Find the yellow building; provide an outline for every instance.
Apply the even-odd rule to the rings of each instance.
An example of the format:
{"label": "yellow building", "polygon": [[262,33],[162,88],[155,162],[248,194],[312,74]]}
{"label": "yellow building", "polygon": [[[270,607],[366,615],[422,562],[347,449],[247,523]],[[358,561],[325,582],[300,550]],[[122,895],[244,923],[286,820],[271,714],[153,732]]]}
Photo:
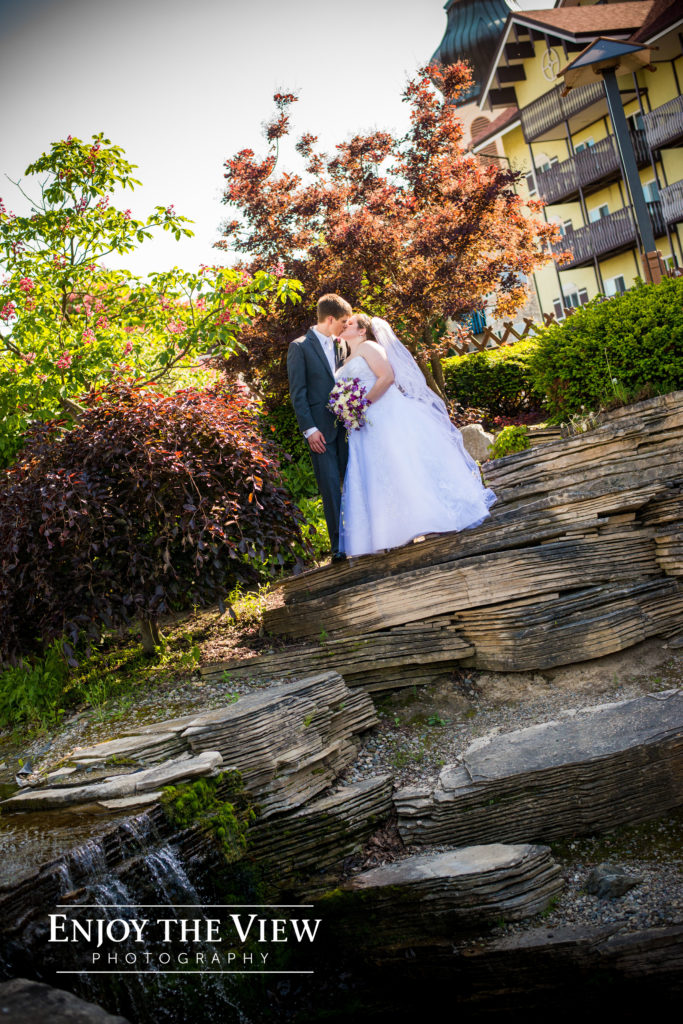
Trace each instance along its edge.
{"label": "yellow building", "polygon": [[617,78],[619,89],[657,246],[669,268],[683,267],[683,4],[678,0],[637,0],[595,3],[560,0],[553,9],[511,12],[507,20],[478,98],[481,116],[489,121],[472,141],[472,151],[505,160],[512,169],[524,173],[524,194],[545,199],[547,219],[559,224],[564,238],[556,251],[571,250],[573,260],[561,269],[551,263],[533,275],[540,311],[563,316],[565,308],[583,304],[598,294],[610,295],[628,288],[644,273],[636,224],[600,77],[563,95],[564,85],[558,73],[598,37],[630,42],[651,49],[651,66]]}

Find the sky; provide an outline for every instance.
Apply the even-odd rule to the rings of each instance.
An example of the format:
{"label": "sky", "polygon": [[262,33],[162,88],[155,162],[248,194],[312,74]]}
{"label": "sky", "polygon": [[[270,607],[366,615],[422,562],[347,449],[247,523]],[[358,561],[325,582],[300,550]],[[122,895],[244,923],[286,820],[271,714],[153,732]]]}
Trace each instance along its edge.
{"label": "sky", "polygon": [[[447,27],[443,0],[229,0],[0,0],[0,196],[15,213],[25,209],[8,177],[15,180],[51,143],[70,134],[86,140],[99,131],[124,150],[143,186],[112,200],[142,218],[156,206],[174,204],[176,211],[192,219],[195,237],[177,242],[166,232],[118,262],[109,257],[108,266],[126,266],[139,275],[177,265],[192,271],[202,263],[231,262],[213,247],[222,220],[235,214],[221,203],[224,161],[244,147],[266,154],[261,125],[273,114],[272,95],[276,90],[298,93],[293,119],[296,136],[310,130],[327,150],[355,133],[374,129],[405,130],[408,112],[400,97],[408,76],[435,52]],[[524,8],[552,6],[552,0],[522,0]],[[296,170],[296,156],[285,152],[285,165]]]}

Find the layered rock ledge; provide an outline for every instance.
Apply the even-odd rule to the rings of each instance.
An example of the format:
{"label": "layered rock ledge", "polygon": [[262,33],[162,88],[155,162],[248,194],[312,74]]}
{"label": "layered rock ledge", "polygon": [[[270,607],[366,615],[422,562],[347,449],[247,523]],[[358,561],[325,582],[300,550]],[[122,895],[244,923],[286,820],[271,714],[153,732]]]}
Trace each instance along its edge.
{"label": "layered rock ledge", "polygon": [[545,841],[609,828],[620,823],[641,821],[683,803],[683,690],[672,690],[639,698],[568,713],[558,720],[476,740],[464,753],[461,764],[444,766],[435,789],[406,788],[395,794],[400,832],[405,842],[418,844]]}

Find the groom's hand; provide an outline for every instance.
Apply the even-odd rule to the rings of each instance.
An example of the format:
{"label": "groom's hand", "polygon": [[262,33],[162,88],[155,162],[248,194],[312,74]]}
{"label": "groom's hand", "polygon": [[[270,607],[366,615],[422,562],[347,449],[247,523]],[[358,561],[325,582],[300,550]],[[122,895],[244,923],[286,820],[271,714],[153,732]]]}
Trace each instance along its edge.
{"label": "groom's hand", "polygon": [[317,430],[307,438],[310,447],[312,451],[318,454],[324,454],[326,450],[326,443],[323,435],[321,431]]}

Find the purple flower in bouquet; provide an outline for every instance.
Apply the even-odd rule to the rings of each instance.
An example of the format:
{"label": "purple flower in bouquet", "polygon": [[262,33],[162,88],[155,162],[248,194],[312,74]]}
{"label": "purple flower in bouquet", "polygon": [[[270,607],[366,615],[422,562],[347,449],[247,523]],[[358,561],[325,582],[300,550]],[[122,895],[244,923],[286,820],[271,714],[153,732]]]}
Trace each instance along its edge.
{"label": "purple flower in bouquet", "polygon": [[328,402],[328,407],[334,414],[338,422],[346,428],[347,434],[352,430],[360,429],[367,422],[366,411],[369,405],[366,398],[367,390],[358,378],[339,380],[332,389]]}

